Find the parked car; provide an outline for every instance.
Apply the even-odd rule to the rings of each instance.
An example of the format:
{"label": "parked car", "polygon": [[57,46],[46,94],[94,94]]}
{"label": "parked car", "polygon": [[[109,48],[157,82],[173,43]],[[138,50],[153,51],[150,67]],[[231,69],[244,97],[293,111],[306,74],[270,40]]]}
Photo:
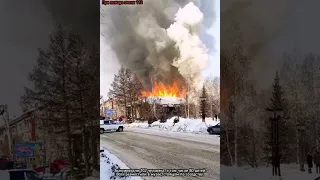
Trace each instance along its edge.
{"label": "parked car", "polygon": [[220,135],[220,123],[217,124],[213,126],[209,126],[207,130],[209,134],[215,134]]}
{"label": "parked car", "polygon": [[13,161],[11,161],[5,158],[0,158],[0,170],[4,170],[13,169],[14,165]]}
{"label": "parked car", "polygon": [[113,131],[122,132],[124,128],[123,124],[121,124],[117,123],[112,120],[104,120],[102,123],[100,120],[100,134],[104,134],[102,133],[109,131]]}
{"label": "parked car", "polygon": [[3,180],[42,180],[42,179],[36,171],[29,169],[12,169],[8,170],[0,170],[0,179]]}

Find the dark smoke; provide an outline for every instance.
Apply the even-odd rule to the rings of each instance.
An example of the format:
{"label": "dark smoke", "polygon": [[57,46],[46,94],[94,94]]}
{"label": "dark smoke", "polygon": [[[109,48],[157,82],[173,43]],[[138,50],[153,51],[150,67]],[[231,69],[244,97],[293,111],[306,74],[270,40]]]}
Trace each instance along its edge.
{"label": "dark smoke", "polygon": [[[174,18],[179,8],[181,8],[190,2],[193,2],[197,5],[204,8],[209,12],[213,12],[213,6],[210,0],[201,2],[188,0],[171,0],[157,1],[145,0],[143,5],[135,6],[127,6],[129,5],[103,7],[102,15],[103,17],[101,28],[102,33],[106,39],[105,41],[109,44],[113,52],[116,54],[119,64],[123,65],[138,74],[145,86],[145,88],[149,88],[152,86],[151,79],[164,82],[165,83],[172,83],[175,79],[184,83],[184,79],[180,74],[177,68],[171,65],[174,59],[180,56],[180,53],[175,44],[168,36],[165,30],[174,22]],[[204,14],[204,26],[209,28],[212,24],[212,19],[214,16],[208,14]],[[208,10],[210,5],[212,6],[212,11]]]}
{"label": "dark smoke", "polygon": [[[284,51],[280,50],[279,43],[288,32],[286,32],[286,26],[288,26],[288,20],[292,13],[291,1],[286,0],[282,1],[270,0],[271,1],[257,0],[230,0],[228,1],[221,1],[221,39],[222,39],[221,43],[222,49],[231,49],[228,45],[232,46],[234,39],[235,39],[241,36],[242,42],[242,46],[248,58],[251,62],[252,71],[250,72],[250,78],[258,82],[257,87],[261,88],[267,86],[272,82],[275,72],[275,68],[279,66],[280,57]],[[235,25],[238,25],[238,31],[233,30]],[[287,38],[287,42],[292,42]]]}
{"label": "dark smoke", "polygon": [[61,24],[69,27],[73,29],[73,31],[77,32],[81,35],[85,42],[98,46],[97,42],[100,35],[99,28],[99,24],[100,8],[100,4],[98,0],[79,0],[75,1],[65,0],[42,0],[48,12],[51,13],[52,18],[55,24]]}

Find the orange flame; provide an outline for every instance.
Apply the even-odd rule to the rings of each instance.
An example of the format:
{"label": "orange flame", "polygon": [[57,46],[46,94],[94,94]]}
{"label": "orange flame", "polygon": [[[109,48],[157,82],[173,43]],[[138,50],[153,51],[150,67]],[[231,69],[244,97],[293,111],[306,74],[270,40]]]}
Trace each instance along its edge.
{"label": "orange flame", "polygon": [[155,82],[152,89],[152,92],[144,91],[141,92],[141,94],[143,97],[158,96],[175,97],[184,97],[186,93],[186,91],[183,87],[181,90],[179,90],[177,82],[174,82],[174,83],[170,85],[171,84],[165,85],[165,84],[161,82],[159,83]]}

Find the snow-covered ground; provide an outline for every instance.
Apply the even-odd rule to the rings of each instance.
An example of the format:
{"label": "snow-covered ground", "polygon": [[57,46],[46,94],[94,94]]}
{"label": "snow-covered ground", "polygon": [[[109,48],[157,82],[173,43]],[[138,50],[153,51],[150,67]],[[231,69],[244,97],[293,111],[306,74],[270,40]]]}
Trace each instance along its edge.
{"label": "snow-covered ground", "polygon": [[109,152],[106,148],[101,147],[99,148],[104,150],[105,151],[100,153],[100,179],[103,180],[111,180],[109,179],[118,180],[142,180],[142,178],[138,177],[116,177],[115,174],[115,170],[118,169],[130,169],[125,164],[114,155]]}
{"label": "snow-covered ground", "polygon": [[100,180],[100,172],[99,172],[95,170],[91,173],[93,174],[89,177],[87,177],[84,179],[82,180]]}
{"label": "snow-covered ground", "polygon": [[[275,176],[272,176],[272,171],[271,167],[267,168],[265,167],[261,167],[256,169],[250,168],[236,168],[224,166],[221,166],[220,170],[221,176],[221,178],[229,180],[258,180],[256,179],[263,180],[280,180],[280,178]],[[314,168],[312,174],[310,174],[306,171],[307,172],[303,172],[299,171],[299,169],[298,165],[294,164],[284,164],[282,165],[281,166],[281,176],[282,174],[281,180],[313,180],[320,176],[320,174],[316,174]]]}
{"label": "snow-covered ground", "polygon": [[160,123],[160,121],[153,122],[150,126],[149,126],[147,122],[142,122],[136,121],[130,124],[125,125],[126,127],[137,128],[154,129],[170,131],[178,132],[182,132],[198,134],[208,134],[207,130],[208,126],[212,126],[217,124],[220,123],[220,120],[212,120],[212,118],[206,118],[205,123],[204,121],[203,123],[201,119],[193,119],[179,118],[179,122],[175,124],[174,123],[174,119],[177,117],[171,117],[173,118],[166,120],[168,121],[164,123]]}

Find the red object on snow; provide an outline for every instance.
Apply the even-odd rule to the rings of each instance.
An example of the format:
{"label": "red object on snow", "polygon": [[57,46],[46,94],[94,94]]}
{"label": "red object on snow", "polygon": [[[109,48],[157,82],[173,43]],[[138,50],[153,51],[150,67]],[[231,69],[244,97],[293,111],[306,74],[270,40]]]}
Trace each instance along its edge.
{"label": "red object on snow", "polygon": [[119,121],[121,121],[127,118],[124,116],[120,116],[119,119]]}
{"label": "red object on snow", "polygon": [[65,167],[69,165],[70,164],[61,160],[57,160],[53,161],[50,165],[50,173],[53,173],[54,174],[59,172]]}
{"label": "red object on snow", "polygon": [[34,170],[39,173],[41,172],[45,173],[45,168],[43,167],[37,167],[39,168],[35,168]]}

